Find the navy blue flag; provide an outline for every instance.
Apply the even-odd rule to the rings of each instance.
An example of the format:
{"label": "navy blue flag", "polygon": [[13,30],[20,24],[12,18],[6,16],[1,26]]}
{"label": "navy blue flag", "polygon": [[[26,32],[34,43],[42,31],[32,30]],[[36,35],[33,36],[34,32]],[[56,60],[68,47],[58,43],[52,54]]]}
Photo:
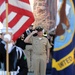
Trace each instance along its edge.
{"label": "navy blue flag", "polygon": [[73,0],[74,6],[75,9],[75,0]]}
{"label": "navy blue flag", "polygon": [[75,42],[75,16],[74,9],[73,0],[58,0],[60,1],[56,3],[58,3],[57,6],[58,4],[57,9],[57,23],[56,21],[57,27],[56,32],[56,36],[54,44],[53,56],[52,61],[52,75],[75,75],[75,74],[74,70],[75,72],[74,64],[74,56]]}

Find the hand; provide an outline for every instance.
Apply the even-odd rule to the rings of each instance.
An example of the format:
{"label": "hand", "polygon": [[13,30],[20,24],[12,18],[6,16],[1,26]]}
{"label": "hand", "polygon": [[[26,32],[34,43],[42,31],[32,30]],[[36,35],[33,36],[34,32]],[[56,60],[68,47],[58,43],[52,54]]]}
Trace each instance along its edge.
{"label": "hand", "polygon": [[37,30],[36,30],[31,33],[34,34],[38,32]]}
{"label": "hand", "polygon": [[49,63],[49,58],[48,59],[47,57],[46,62]]}

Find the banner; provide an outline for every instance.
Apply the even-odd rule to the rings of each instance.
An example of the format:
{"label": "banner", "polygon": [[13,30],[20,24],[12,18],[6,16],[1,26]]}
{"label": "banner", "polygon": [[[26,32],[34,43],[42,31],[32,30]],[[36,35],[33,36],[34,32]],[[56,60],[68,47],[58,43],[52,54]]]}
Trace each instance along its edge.
{"label": "banner", "polygon": [[75,0],[73,0],[74,6],[75,9]]}
{"label": "banner", "polygon": [[54,48],[52,62],[52,75],[75,75],[74,70],[75,70],[74,67],[74,55],[75,41],[75,18],[74,9],[73,0],[57,0],[57,15],[56,26],[57,24],[56,32],[56,36],[54,44]]}

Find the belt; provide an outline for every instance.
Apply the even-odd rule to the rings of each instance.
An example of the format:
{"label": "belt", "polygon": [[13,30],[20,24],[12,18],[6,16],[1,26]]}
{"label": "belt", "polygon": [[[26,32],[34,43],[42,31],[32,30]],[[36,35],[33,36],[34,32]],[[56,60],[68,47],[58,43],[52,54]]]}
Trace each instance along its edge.
{"label": "belt", "polygon": [[45,53],[40,53],[32,52],[37,55],[42,55],[47,53],[43,52]]}

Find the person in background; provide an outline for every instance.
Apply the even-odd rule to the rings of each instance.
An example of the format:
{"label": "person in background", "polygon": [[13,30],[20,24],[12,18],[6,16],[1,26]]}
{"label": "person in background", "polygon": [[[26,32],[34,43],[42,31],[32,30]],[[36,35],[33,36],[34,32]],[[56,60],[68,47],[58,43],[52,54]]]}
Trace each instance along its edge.
{"label": "person in background", "polygon": [[[28,70],[29,72],[33,72],[32,59],[32,43],[25,43],[26,45],[25,49],[25,53],[27,58]],[[33,25],[30,25],[30,26],[26,31],[24,34],[25,35],[25,39],[33,30]]]}
{"label": "person in background", "polygon": [[30,26],[26,31],[24,34],[25,38],[33,31],[33,25],[30,25]]}
{"label": "person in background", "polygon": [[[35,28],[35,32],[34,30],[31,34],[28,35],[24,41],[27,43],[32,43],[33,53],[32,59],[33,61],[33,65],[34,75],[46,75],[46,66],[49,61],[49,58],[50,54],[49,56],[50,52],[50,47],[51,47],[47,38],[43,36],[43,28],[40,26],[39,26]],[[33,36],[36,32],[37,34],[37,36]]]}
{"label": "person in background", "polygon": [[25,38],[24,33],[17,39],[17,40],[15,44],[17,46],[23,49],[24,50],[26,45],[24,41]]}
{"label": "person in background", "polygon": [[28,44],[24,42],[24,39],[31,33],[33,29],[33,25],[30,25],[30,27],[18,38],[15,44],[16,45],[24,50],[25,50],[26,44]]}
{"label": "person in background", "polygon": [[52,46],[50,50],[51,56],[53,56],[53,54],[54,44],[55,36],[56,38],[55,34],[48,34],[48,39],[51,45]]}
{"label": "person in background", "polygon": [[[4,69],[1,70],[6,71],[6,62],[7,64],[6,55],[6,50],[8,50],[9,57],[8,61],[9,59],[9,72],[14,72],[13,75],[27,75],[28,71],[27,62],[26,57],[22,49],[14,44],[13,40],[11,39],[13,38],[12,33],[13,32],[11,28],[8,27],[8,32],[6,35],[6,27],[3,27],[2,31],[1,29],[2,33],[2,40],[0,44],[0,63],[1,61],[4,65]],[[19,66],[19,70],[18,68]],[[7,47],[8,47],[8,48],[7,49]],[[18,70],[18,71],[17,72],[17,70]]]}
{"label": "person in background", "polygon": [[2,33],[0,29],[0,43],[2,40]]}
{"label": "person in background", "polygon": [[[0,29],[0,44],[2,40],[2,33]],[[0,69],[1,67],[1,61],[0,63]]]}

